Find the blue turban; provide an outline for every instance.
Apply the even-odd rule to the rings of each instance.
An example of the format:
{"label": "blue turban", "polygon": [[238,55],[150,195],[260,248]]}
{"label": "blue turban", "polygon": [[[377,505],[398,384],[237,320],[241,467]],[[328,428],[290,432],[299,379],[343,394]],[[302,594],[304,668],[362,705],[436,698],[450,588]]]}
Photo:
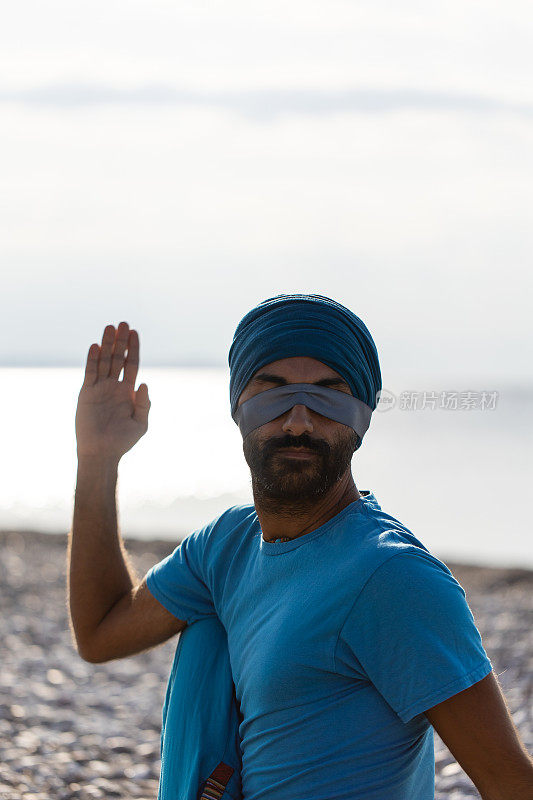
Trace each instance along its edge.
{"label": "blue turban", "polygon": [[235,412],[240,394],[256,371],[267,364],[281,359],[298,356],[312,357],[327,365],[337,372],[349,385],[353,395],[374,410],[377,404],[376,394],[381,390],[381,375],[377,350],[371,335],[361,319],[348,309],[334,300],[320,295],[294,294],[275,296],[264,301],[247,313],[237,326],[229,353],[231,414]]}

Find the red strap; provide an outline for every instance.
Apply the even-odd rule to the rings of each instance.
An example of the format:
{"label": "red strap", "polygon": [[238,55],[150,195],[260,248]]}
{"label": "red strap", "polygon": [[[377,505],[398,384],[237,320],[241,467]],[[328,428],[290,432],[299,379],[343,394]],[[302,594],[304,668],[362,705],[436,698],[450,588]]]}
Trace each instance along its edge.
{"label": "red strap", "polygon": [[220,800],[224,794],[228,783],[235,769],[221,761],[207,779],[203,787],[199,800]]}

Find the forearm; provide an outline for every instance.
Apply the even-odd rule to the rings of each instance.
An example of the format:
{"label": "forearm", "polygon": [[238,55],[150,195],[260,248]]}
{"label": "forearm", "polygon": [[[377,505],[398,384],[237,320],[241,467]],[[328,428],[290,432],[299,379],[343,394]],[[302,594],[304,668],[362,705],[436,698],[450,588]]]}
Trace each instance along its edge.
{"label": "forearm", "polygon": [[79,652],[86,651],[92,635],[103,618],[116,602],[140,581],[130,562],[118,528],[116,494],[118,471],[118,462],[111,459],[92,457],[79,457],[72,528],[69,534],[67,553],[67,590],[71,624]]}

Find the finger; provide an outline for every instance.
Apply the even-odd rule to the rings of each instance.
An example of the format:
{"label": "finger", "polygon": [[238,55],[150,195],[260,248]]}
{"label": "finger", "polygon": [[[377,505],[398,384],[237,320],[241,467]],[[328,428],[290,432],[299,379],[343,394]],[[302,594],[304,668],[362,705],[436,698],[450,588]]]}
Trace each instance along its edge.
{"label": "finger", "polygon": [[133,416],[135,420],[145,427],[148,425],[148,415],[151,404],[148,394],[148,388],[146,384],[142,383],[135,394],[135,408]]}
{"label": "finger", "polygon": [[86,364],[83,386],[92,386],[96,382],[97,376],[99,352],[100,349],[98,344],[94,343],[90,346],[88,353]]}
{"label": "finger", "polygon": [[98,373],[97,380],[102,380],[108,377],[111,360],[111,355],[115,337],[115,329],[113,325],[107,325],[102,338],[102,344],[100,350],[100,355],[98,365]]}
{"label": "finger", "polygon": [[124,365],[124,356],[128,340],[129,327],[127,322],[121,322],[118,327],[111,361],[109,377],[118,378],[120,373]]}
{"label": "finger", "polygon": [[139,337],[137,332],[135,329],[131,329],[129,334],[128,345],[128,350],[124,367],[124,382],[131,384],[132,388],[134,387],[137,375],[139,362]]}

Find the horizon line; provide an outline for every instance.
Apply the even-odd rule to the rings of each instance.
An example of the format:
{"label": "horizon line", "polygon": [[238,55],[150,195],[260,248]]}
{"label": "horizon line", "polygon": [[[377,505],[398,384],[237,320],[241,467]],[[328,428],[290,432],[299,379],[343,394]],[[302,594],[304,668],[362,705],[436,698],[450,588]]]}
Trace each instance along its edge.
{"label": "horizon line", "polygon": [[189,106],[217,108],[242,114],[247,117],[266,120],[289,114],[319,116],[342,113],[384,114],[408,109],[428,112],[507,113],[528,117],[533,116],[533,105],[529,99],[521,100],[488,94],[478,90],[459,91],[454,87],[449,89],[412,87],[374,87],[362,86],[321,88],[317,87],[270,87],[227,89],[191,88],[158,82],[146,82],[131,86],[94,81],[56,82],[17,88],[0,87],[0,104],[14,104],[37,107],[55,107],[63,110],[91,106]]}

